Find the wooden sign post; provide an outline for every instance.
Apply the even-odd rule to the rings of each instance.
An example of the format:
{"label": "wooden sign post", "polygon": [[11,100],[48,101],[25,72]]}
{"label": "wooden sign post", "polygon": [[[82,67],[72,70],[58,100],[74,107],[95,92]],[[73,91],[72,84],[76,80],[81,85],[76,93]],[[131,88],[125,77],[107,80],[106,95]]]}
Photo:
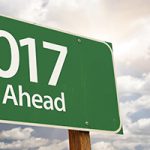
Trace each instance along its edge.
{"label": "wooden sign post", "polygon": [[88,131],[80,131],[71,130],[67,131],[69,132],[69,140],[70,150],[91,150],[90,135]]}

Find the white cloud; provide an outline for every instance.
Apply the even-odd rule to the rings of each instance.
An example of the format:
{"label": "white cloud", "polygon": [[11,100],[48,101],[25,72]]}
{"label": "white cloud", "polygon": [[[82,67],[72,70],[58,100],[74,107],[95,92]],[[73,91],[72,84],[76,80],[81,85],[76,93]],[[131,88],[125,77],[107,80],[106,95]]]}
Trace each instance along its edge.
{"label": "white cloud", "polygon": [[136,122],[132,124],[131,123],[130,130],[131,131],[137,134],[144,135],[150,135],[150,118],[146,119],[141,119]]}
{"label": "white cloud", "polygon": [[19,127],[17,128],[13,128],[13,129],[0,132],[0,139],[7,139],[18,140],[22,140],[30,138],[31,134],[32,134],[33,130],[32,128],[25,128],[23,129]]}
{"label": "white cloud", "polygon": [[48,141],[47,139],[37,138],[31,137],[33,138],[29,138],[24,140],[20,140],[14,141],[11,143],[0,142],[0,149],[6,149],[15,150],[13,149],[18,150],[22,150],[26,149],[27,150],[33,148],[37,148],[41,146],[45,145],[49,142]]}
{"label": "white cloud", "polygon": [[[61,0],[57,1],[53,0],[34,0],[30,1],[18,0],[12,1],[18,5],[10,5],[12,0],[2,0],[1,7],[2,5],[2,12],[4,12],[3,10],[7,10],[11,11],[9,15],[18,17],[25,20],[34,22],[49,26],[50,27],[54,27],[68,31],[78,34],[82,34],[83,35],[108,41],[112,41],[118,45],[121,39],[127,39],[133,35],[135,35],[138,31],[142,29],[143,25],[148,24],[148,21],[146,24],[145,22],[149,16],[150,11],[148,5],[149,7],[149,1],[145,0],[145,4],[143,1],[139,0],[135,3],[133,0],[132,2],[128,0],[119,2],[115,0],[111,1],[97,0],[85,1],[87,0],[69,0],[71,1]],[[137,9],[137,8],[142,5],[141,9]],[[7,8],[10,7],[12,8]]]}
{"label": "white cloud", "polygon": [[118,86],[119,92],[119,94],[123,96],[128,95],[133,95],[135,93],[142,95],[150,95],[150,73],[146,74],[143,74],[142,77],[136,77],[129,75],[119,76],[117,79]]}
{"label": "white cloud", "polygon": [[6,140],[10,140],[12,141],[8,143],[6,142],[0,142],[0,149],[6,149],[15,150],[13,149],[20,150],[27,150],[33,148],[38,148],[38,147],[47,145],[49,141],[47,139],[35,137],[32,136],[32,132],[35,131],[31,128],[23,128],[25,129],[18,128],[14,128],[10,130],[5,130],[1,132],[0,133],[0,139],[5,141]]}
{"label": "white cloud", "polygon": [[59,141],[55,140],[52,142],[52,143],[47,146],[40,147],[38,150],[62,150],[69,149],[68,142],[69,144],[68,140],[61,141],[57,140]]}
{"label": "white cloud", "polygon": [[150,23],[150,19],[149,19],[144,23],[139,21],[140,27],[138,25],[135,27],[136,29],[135,33],[130,35],[129,38],[125,38],[122,42],[118,43],[116,41],[114,45],[115,53],[115,62],[117,67],[117,71],[119,75],[130,75],[139,77],[146,73],[147,75],[150,71],[150,68],[148,64],[150,63],[150,29],[149,25]]}
{"label": "white cloud", "polygon": [[28,3],[28,7],[27,8],[22,10],[18,15],[17,17],[22,19],[36,23],[44,22],[42,21],[45,19],[46,9],[43,7],[42,7],[45,2],[44,0],[33,0]]}
{"label": "white cloud", "polygon": [[[145,96],[147,95],[140,97],[136,100],[132,101],[128,101],[121,103],[120,104],[121,112],[121,116],[123,121],[123,125],[126,129],[127,130],[131,130],[128,128],[134,124],[131,117],[132,115],[141,111],[141,110],[145,110],[145,111],[149,109],[150,109],[150,96]],[[138,118],[141,119],[146,119],[144,118]],[[149,129],[150,131],[150,127],[149,125]],[[135,129],[136,131],[136,128]]]}
{"label": "white cloud", "polygon": [[150,146],[150,135],[148,134],[145,136],[140,133],[141,134],[126,133],[125,131],[125,134],[120,136],[121,135],[116,135],[100,134],[96,133],[95,136],[94,135],[92,139],[94,143],[93,145],[93,149],[95,150],[104,149],[112,150],[110,149],[115,150],[137,150],[138,147],[140,147],[140,150],[143,150],[145,147],[145,150],[149,150],[148,149]]}
{"label": "white cloud", "polygon": [[130,95],[134,93],[139,93],[143,92],[141,90],[144,84],[144,80],[130,76],[131,75],[126,75],[128,76],[121,76],[117,78],[118,84],[119,93],[122,95]]}
{"label": "white cloud", "polygon": [[14,1],[10,0],[1,0],[0,3],[0,9],[1,15],[8,15],[13,17],[17,17],[22,11],[27,9],[29,7],[30,1],[31,0],[12,0]]}
{"label": "white cloud", "polygon": [[92,148],[94,150],[101,150],[99,149],[104,150],[115,150],[115,149],[110,143],[102,142],[98,142],[94,144],[93,143]]}

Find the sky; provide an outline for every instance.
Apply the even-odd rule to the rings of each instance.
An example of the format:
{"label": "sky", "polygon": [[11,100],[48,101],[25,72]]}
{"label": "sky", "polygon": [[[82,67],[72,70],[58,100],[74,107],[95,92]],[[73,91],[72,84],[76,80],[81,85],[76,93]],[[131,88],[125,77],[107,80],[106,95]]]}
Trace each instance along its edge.
{"label": "sky", "polygon": [[[114,59],[119,99],[119,104],[121,113],[121,117],[124,130],[124,135],[113,135],[96,132],[91,132],[92,150],[149,150],[150,148],[150,64],[150,0],[71,0],[68,1],[64,0],[0,0],[0,14],[8,16],[49,27],[59,29],[68,32],[99,40],[113,42]],[[68,150],[68,135],[67,130],[52,128],[48,128],[28,126],[23,126],[7,124],[0,124],[0,149],[5,150]]]}

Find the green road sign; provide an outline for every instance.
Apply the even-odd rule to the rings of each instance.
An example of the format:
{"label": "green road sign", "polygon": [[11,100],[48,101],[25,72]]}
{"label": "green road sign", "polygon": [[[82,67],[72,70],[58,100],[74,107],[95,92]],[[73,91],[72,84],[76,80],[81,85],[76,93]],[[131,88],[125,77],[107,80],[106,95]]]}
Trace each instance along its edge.
{"label": "green road sign", "polygon": [[88,130],[88,131],[95,130],[111,131],[116,133],[120,131],[121,127],[118,105],[113,63],[111,44],[106,42],[100,42],[73,35],[27,23],[1,16],[0,19],[0,120],[3,122],[32,124],[36,125],[47,125],[69,129]]}

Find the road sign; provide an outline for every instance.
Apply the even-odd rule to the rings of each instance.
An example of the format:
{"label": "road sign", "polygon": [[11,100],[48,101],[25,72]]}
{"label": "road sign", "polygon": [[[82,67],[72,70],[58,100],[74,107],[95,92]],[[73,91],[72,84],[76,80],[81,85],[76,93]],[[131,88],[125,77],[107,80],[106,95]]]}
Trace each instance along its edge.
{"label": "road sign", "polygon": [[114,71],[113,65],[112,48],[111,44],[107,42],[100,42],[93,40],[51,29],[46,28],[1,16],[0,19],[0,94],[0,119],[4,122],[10,122],[39,125],[47,125],[69,129],[88,130],[86,131],[97,130],[109,131],[117,133],[121,127],[118,105]]}

